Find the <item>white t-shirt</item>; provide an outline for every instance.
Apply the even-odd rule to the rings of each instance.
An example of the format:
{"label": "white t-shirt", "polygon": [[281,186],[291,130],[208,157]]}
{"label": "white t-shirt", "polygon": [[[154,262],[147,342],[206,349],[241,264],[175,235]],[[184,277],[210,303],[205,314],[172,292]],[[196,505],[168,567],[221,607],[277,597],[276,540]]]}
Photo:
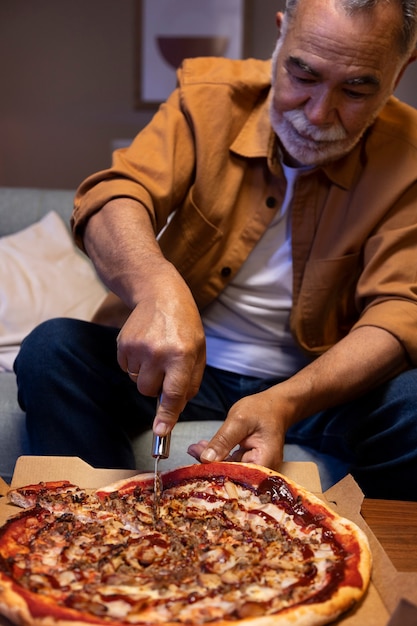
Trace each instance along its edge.
{"label": "white t-shirt", "polygon": [[281,208],[260,240],[234,278],[216,300],[204,310],[202,317],[206,335],[207,355],[207,364],[220,369],[257,377],[289,377],[308,362],[291,335],[289,327],[289,318],[292,301],[291,205],[295,181],[301,169],[283,165],[287,181],[286,194]]}

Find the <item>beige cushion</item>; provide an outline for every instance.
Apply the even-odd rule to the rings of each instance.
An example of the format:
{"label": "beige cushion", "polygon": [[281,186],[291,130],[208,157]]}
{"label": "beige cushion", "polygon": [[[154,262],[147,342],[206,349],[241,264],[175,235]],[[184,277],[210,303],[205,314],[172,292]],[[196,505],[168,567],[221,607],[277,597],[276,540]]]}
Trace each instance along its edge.
{"label": "beige cushion", "polygon": [[48,319],[61,316],[82,319],[90,319],[108,292],[99,280],[89,259],[75,247],[68,229],[61,217],[56,212],[50,212],[38,222],[23,230],[0,239],[0,368],[10,369],[22,339],[38,324]]}

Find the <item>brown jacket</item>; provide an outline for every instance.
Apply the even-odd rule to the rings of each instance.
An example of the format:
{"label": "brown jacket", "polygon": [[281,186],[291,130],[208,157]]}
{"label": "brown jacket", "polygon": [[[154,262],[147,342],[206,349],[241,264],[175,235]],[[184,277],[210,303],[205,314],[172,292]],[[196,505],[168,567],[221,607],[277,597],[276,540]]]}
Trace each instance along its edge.
{"label": "brown jacket", "polygon": [[[205,58],[186,61],[178,74],[179,86],[129,148],[115,152],[113,167],[88,178],[80,187],[76,198],[73,218],[75,238],[81,247],[83,226],[90,215],[112,198],[129,195],[147,207],[157,233],[166,225],[168,216],[174,214],[160,239],[161,248],[187,281],[201,310],[214,299],[237,272],[281,205],[286,184],[278,157],[278,143],[269,123],[268,108],[270,62],[252,60],[238,61]],[[366,136],[347,157],[303,175],[297,182],[292,208],[293,264],[293,306],[291,320],[293,333],[302,347],[313,356],[322,353],[356,326],[371,325],[386,329],[402,342],[413,362],[417,363],[417,111],[392,97]]]}

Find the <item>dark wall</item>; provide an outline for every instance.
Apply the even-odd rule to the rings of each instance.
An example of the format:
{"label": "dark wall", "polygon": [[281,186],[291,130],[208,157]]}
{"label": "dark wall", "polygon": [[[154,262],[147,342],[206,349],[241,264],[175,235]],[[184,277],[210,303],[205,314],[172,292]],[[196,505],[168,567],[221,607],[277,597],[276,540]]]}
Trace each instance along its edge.
{"label": "dark wall", "polygon": [[[136,0],[0,0],[0,82],[2,86],[0,101],[0,185],[69,188],[74,188],[87,175],[109,165],[114,140],[132,138],[151,118],[153,110],[137,110],[134,105],[135,79],[135,30]],[[283,0],[247,0],[251,17],[248,21],[248,54],[267,59],[273,48],[276,35],[275,12],[283,7]],[[415,74],[408,70],[402,86],[402,97],[416,106]]]}

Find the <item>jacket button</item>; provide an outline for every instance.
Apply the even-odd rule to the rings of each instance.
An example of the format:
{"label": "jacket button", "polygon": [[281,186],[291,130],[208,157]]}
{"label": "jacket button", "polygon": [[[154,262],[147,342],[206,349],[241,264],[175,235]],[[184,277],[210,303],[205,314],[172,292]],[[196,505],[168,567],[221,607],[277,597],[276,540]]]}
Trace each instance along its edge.
{"label": "jacket button", "polygon": [[230,276],[231,272],[232,271],[230,267],[227,266],[222,268],[221,273],[222,277],[224,277],[226,278]]}
{"label": "jacket button", "polygon": [[266,198],[266,206],[271,209],[276,207],[277,202],[276,197],[270,196]]}

